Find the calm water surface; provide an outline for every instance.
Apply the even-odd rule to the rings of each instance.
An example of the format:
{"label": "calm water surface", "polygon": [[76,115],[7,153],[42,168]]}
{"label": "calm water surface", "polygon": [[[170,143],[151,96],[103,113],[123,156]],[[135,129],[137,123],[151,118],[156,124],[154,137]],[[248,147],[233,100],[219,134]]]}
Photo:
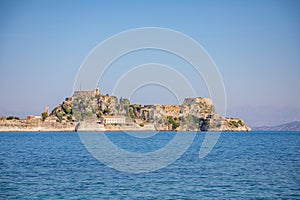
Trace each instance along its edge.
{"label": "calm water surface", "polygon": [[[206,133],[198,133],[192,145],[182,157],[167,167],[154,172],[139,174],[131,174],[117,171],[106,166],[91,156],[82,144],[76,133],[0,133],[0,199],[206,199],[229,199],[233,198],[240,199],[266,198],[273,199],[279,198],[300,199],[300,132],[254,132],[250,133],[222,133],[217,145],[209,155],[203,159],[198,158],[200,146]],[[170,141],[176,133],[168,132],[146,139],[139,139],[128,136],[123,133],[113,133],[106,133],[112,141],[127,150],[142,152],[152,151],[162,147]]]}

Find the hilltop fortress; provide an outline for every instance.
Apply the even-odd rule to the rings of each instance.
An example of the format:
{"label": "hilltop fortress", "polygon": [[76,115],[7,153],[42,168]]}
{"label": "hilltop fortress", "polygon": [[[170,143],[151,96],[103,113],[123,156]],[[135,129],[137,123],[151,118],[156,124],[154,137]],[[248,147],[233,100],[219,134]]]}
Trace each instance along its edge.
{"label": "hilltop fortress", "polygon": [[72,97],[68,98],[60,105],[52,111],[51,116],[56,116],[64,121],[68,121],[69,118],[77,122],[76,129],[78,131],[113,131],[120,130],[143,131],[248,131],[252,130],[240,119],[234,118],[224,118],[217,114],[210,98],[186,98],[182,104],[183,105],[145,105],[131,104],[129,100],[125,98],[116,98],[118,97],[101,94],[98,88],[91,91],[75,91]]}
{"label": "hilltop fortress", "polygon": [[186,98],[181,105],[145,105],[131,104],[129,100],[121,97],[120,99],[114,96],[105,95],[101,94],[99,88],[91,91],[75,91],[72,97],[66,98],[62,103],[52,110],[50,114],[39,119],[27,120],[11,120],[9,124],[6,120],[0,120],[0,131],[18,131],[21,126],[20,131],[123,131],[212,131],[252,131],[241,119],[235,118],[225,118],[216,113],[214,106],[210,98]]}

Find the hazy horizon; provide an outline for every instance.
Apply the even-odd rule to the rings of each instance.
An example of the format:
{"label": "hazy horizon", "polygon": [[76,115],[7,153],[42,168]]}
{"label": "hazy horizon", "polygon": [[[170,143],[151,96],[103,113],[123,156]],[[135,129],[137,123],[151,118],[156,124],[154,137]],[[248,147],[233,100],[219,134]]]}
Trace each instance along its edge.
{"label": "hazy horizon", "polygon": [[[85,1],[14,1],[2,0],[0,4],[0,90],[2,94],[0,100],[0,115],[14,115],[24,117],[31,114],[38,115],[44,111],[45,106],[49,105],[51,110],[66,98],[72,95],[75,78],[80,67],[86,57],[98,44],[111,36],[130,29],[146,27],[159,27],[171,29],[181,32],[189,36],[202,45],[217,65],[224,82],[227,99],[227,116],[243,118],[249,126],[275,125],[291,121],[300,120],[300,81],[299,77],[300,73],[300,1],[189,1],[185,2],[163,1],[133,1],[129,2]],[[192,68],[186,63],[172,55],[165,52],[150,50],[144,50],[127,55],[117,60],[107,72],[107,76],[100,80],[99,85],[102,93],[112,94],[114,83],[131,68],[145,62],[166,63],[185,76],[195,88],[197,96],[209,97],[209,93],[203,80],[196,76]],[[152,84],[138,89],[131,98],[131,102],[142,104],[180,104],[171,92],[164,88]]]}

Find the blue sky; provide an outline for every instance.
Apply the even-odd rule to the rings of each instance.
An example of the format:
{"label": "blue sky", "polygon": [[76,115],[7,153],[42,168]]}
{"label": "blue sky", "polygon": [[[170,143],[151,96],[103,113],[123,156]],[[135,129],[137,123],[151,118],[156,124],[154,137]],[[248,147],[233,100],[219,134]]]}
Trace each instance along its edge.
{"label": "blue sky", "polygon": [[[72,95],[74,81],[80,65],[92,49],[102,41],[115,34],[132,28],[149,27],[161,27],[177,30],[193,38],[205,48],[218,67],[225,83],[227,98],[228,115],[243,118],[251,125],[275,124],[293,120],[300,120],[300,77],[300,1],[294,1],[119,1],[32,1],[0,0],[0,115],[18,115],[23,117],[27,114],[41,114],[46,104],[52,108],[63,101],[65,97]],[[156,103],[174,103],[173,96],[160,88],[150,87],[141,88],[131,99],[139,103],[148,103],[152,100]],[[104,93],[111,93],[111,85],[104,80],[100,85],[101,89]],[[209,95],[200,82],[198,94],[202,96]],[[158,57],[157,52],[146,52],[147,60],[150,55]],[[115,72],[120,71],[122,65],[115,65]],[[152,98],[155,94],[155,88],[159,98]],[[192,75],[186,72],[187,79]],[[164,60],[169,58],[165,55]]]}

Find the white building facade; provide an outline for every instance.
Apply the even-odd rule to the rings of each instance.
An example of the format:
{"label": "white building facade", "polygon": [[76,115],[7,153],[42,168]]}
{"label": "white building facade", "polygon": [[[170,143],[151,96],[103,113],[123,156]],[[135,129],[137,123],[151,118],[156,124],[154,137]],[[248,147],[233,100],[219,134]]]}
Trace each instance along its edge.
{"label": "white building facade", "polygon": [[125,117],[123,116],[104,116],[102,117],[101,118],[101,123],[106,124],[125,124]]}

